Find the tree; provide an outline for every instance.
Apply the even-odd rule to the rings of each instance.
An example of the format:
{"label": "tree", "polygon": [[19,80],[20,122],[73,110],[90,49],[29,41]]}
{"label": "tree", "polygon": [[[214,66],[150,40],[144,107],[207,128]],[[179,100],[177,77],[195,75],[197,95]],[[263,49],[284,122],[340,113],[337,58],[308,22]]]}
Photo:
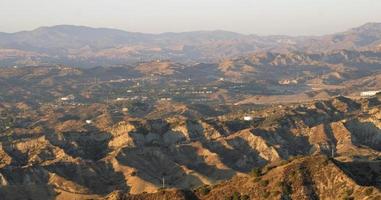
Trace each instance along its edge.
{"label": "tree", "polygon": [[261,169],[257,167],[255,168],[253,168],[250,173],[252,175],[250,176],[257,177],[258,177],[262,175]]}
{"label": "tree", "polygon": [[234,192],[232,196],[232,200],[240,200],[240,196],[241,196],[239,192]]}

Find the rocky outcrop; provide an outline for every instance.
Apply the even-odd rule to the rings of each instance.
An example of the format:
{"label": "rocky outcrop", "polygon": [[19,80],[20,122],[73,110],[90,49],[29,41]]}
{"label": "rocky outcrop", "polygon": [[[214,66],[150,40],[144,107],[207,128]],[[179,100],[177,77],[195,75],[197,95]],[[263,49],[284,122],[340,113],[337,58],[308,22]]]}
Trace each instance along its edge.
{"label": "rocky outcrop", "polygon": [[[258,200],[269,194],[269,198],[279,199],[287,189],[291,198],[305,199],[318,197],[322,199],[341,198],[346,190],[353,189],[352,196],[363,198],[365,192],[374,197],[376,189],[371,190],[363,185],[378,187],[372,173],[377,173],[377,166],[370,165],[374,172],[367,174],[367,178],[359,179],[358,174],[347,162],[354,162],[358,160],[376,160],[380,155],[380,129],[379,116],[381,105],[367,100],[356,100],[340,97],[331,100],[319,101],[296,105],[288,105],[264,108],[247,113],[234,113],[206,119],[199,117],[175,114],[158,118],[112,118],[106,114],[101,117],[94,117],[95,122],[88,124],[83,121],[101,111],[90,109],[82,112],[80,117],[75,117],[76,109],[71,110],[72,114],[49,113],[50,118],[30,128],[9,129],[15,134],[2,138],[0,149],[0,196],[9,197],[20,191],[15,197],[21,199],[30,195],[32,199],[67,198],[92,198],[105,197],[110,193],[109,198],[145,198],[143,192],[154,193],[164,184],[166,188],[174,188],[191,190],[203,185],[212,185],[236,176],[245,178],[237,178],[215,187],[225,188],[205,196],[193,193],[202,199],[219,199],[236,191]],[[245,175],[254,168],[262,167],[266,174],[262,178],[270,183],[254,182]],[[278,186],[273,180],[281,180],[292,186]],[[336,158],[335,162],[319,157],[321,154]],[[253,121],[243,121],[245,115],[255,116]],[[298,161],[285,164],[286,160],[293,160],[296,156]],[[355,169],[360,171],[369,169],[361,168],[356,164]],[[314,155],[310,158],[302,159],[298,157]],[[152,198],[163,197],[157,194],[152,194]],[[311,162],[315,159],[319,162],[316,166]],[[39,191],[33,197],[32,190]],[[230,183],[243,188],[232,187]],[[343,194],[335,194],[340,190]],[[126,192],[132,195],[125,196]]]}

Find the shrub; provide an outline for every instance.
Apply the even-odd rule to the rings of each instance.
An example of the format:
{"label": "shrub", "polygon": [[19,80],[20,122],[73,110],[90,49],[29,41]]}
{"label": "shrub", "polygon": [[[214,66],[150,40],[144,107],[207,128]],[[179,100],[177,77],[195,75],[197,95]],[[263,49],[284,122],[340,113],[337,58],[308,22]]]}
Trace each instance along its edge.
{"label": "shrub", "polygon": [[270,196],[270,192],[266,191],[262,193],[262,197],[266,198],[266,199]]}
{"label": "shrub", "polygon": [[279,166],[281,166],[285,165],[289,163],[289,160],[282,160],[279,162]]}
{"label": "shrub", "polygon": [[302,155],[298,155],[294,156],[290,156],[289,158],[289,161],[291,161],[299,159],[303,157]]}
{"label": "shrub", "polygon": [[140,127],[136,128],[136,132],[140,134],[147,135],[149,132],[150,131],[146,128],[142,126],[138,126]]}
{"label": "shrub", "polygon": [[249,200],[250,199],[249,195],[243,195],[242,197],[241,195],[241,200]]}
{"label": "shrub", "polygon": [[343,200],[354,200],[354,197],[348,196],[344,196]]}
{"label": "shrub", "polygon": [[262,175],[261,169],[256,167],[257,168],[253,168],[250,173],[252,175],[250,176],[257,177],[258,177]]}
{"label": "shrub", "polygon": [[279,191],[274,191],[273,194],[275,196],[277,196],[281,194],[281,192]]}
{"label": "shrub", "polygon": [[234,192],[232,196],[232,200],[240,200],[240,195],[241,197],[240,193],[236,192]]}
{"label": "shrub", "polygon": [[269,181],[267,180],[262,180],[259,182],[262,187],[266,187],[269,183]]}
{"label": "shrub", "polygon": [[353,189],[351,188],[347,189],[345,192],[346,196],[351,196],[353,193]]}
{"label": "shrub", "polygon": [[282,181],[281,182],[277,182],[276,185],[281,188],[282,188],[285,183]]}
{"label": "shrub", "polygon": [[199,189],[199,190],[202,195],[206,195],[209,194],[210,190],[211,189],[207,186],[209,185],[203,185],[205,186],[201,186]]}
{"label": "shrub", "polygon": [[291,185],[287,184],[289,183],[281,182],[282,192],[282,193],[286,195],[290,195],[292,193],[292,189]]}
{"label": "shrub", "polygon": [[373,188],[367,188],[365,191],[365,195],[368,196],[370,196],[373,192]]}
{"label": "shrub", "polygon": [[261,177],[257,177],[255,178],[254,178],[253,182],[255,183],[260,181],[261,179]]}
{"label": "shrub", "polygon": [[262,174],[265,174],[271,170],[277,167],[276,165],[267,165],[266,167],[265,165],[264,171],[263,169]]}

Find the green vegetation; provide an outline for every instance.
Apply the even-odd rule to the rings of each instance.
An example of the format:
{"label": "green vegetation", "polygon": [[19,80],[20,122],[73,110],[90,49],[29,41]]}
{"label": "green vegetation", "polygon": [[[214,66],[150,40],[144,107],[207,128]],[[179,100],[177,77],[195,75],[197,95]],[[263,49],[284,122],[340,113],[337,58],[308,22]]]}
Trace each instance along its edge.
{"label": "green vegetation", "polygon": [[261,177],[255,177],[253,180],[254,183],[256,183],[260,181],[261,179]]}
{"label": "green vegetation", "polygon": [[344,195],[343,200],[354,200],[354,197],[349,196],[345,196]]}
{"label": "green vegetation", "polygon": [[146,127],[142,126],[140,126],[136,128],[136,132],[140,134],[146,135],[150,132],[149,131]]}
{"label": "green vegetation", "polygon": [[292,193],[292,188],[290,184],[285,182],[280,182],[279,184],[281,187],[282,193],[287,196],[291,195]]}
{"label": "green vegetation", "polygon": [[345,195],[350,196],[353,194],[353,190],[354,189],[350,188],[345,191]]}
{"label": "green vegetation", "polygon": [[373,188],[367,188],[365,191],[365,195],[368,196],[370,196],[373,192]]}
{"label": "green vegetation", "polygon": [[269,183],[269,181],[267,180],[262,180],[258,183],[263,187],[266,187]]}
{"label": "green vegetation", "polygon": [[304,156],[301,155],[296,155],[298,156],[290,156],[288,160],[291,161],[295,160],[300,159]]}
{"label": "green vegetation", "polygon": [[251,176],[254,177],[258,177],[262,175],[262,171],[261,168],[255,167],[257,168],[253,168],[250,173]]}
{"label": "green vegetation", "polygon": [[250,199],[249,195],[241,195],[239,192],[235,191],[231,196],[225,197],[225,200],[248,200]]}
{"label": "green vegetation", "polygon": [[281,194],[281,192],[279,191],[274,191],[273,194],[273,196],[277,196]]}
{"label": "green vegetation", "polygon": [[241,200],[249,200],[250,199],[249,195],[242,195],[241,198]]}
{"label": "green vegetation", "polygon": [[229,130],[234,132],[237,131],[247,128],[251,127],[250,126],[250,122],[239,120],[235,120],[231,121],[226,121],[225,124],[229,129]]}
{"label": "green vegetation", "polygon": [[241,198],[239,197],[241,197],[240,193],[236,192],[234,192],[232,196],[232,200],[240,200]]}
{"label": "green vegetation", "polygon": [[209,185],[202,185],[204,186],[200,186],[197,190],[203,195],[206,195],[210,193],[211,189],[210,189]]}
{"label": "green vegetation", "polygon": [[264,198],[268,198],[270,196],[270,192],[266,191],[265,190],[262,194],[263,199]]}

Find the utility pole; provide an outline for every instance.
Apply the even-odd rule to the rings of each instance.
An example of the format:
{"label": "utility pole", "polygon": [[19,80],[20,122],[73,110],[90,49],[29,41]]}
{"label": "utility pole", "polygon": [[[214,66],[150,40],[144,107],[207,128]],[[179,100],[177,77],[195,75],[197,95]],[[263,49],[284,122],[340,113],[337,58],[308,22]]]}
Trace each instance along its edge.
{"label": "utility pole", "polygon": [[165,186],[165,178],[166,177],[162,176],[162,187],[164,190]]}
{"label": "utility pole", "polygon": [[335,156],[335,148],[334,150],[335,146],[334,144],[329,145],[331,146],[331,157],[334,158]]}

